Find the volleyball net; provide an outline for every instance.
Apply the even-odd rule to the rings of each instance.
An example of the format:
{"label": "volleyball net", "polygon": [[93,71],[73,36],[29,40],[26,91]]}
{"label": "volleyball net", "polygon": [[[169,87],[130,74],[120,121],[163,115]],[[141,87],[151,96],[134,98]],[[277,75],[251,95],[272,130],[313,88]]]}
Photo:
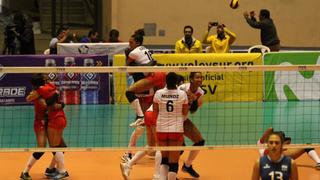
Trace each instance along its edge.
{"label": "volleyball net", "polygon": [[[284,131],[287,136],[292,137],[292,145],[304,145],[319,146],[320,136],[320,65],[306,65],[294,66],[259,65],[257,66],[186,66],[130,67],[121,66],[117,67],[0,67],[1,77],[14,74],[17,78],[22,77],[31,78],[32,73],[45,73],[53,77],[61,77],[55,80],[63,100],[67,101],[64,110],[67,117],[67,124],[63,136],[67,144],[73,151],[114,150],[127,149],[130,136],[134,129],[128,126],[133,122],[136,116],[135,112],[125,98],[125,91],[132,83],[127,73],[140,72],[175,72],[183,76],[187,83],[190,72],[202,72],[203,78],[202,88],[205,92],[203,105],[195,113],[188,116],[199,129],[206,142],[206,147],[195,147],[199,149],[232,148],[257,148],[256,143],[268,127],[272,127],[278,131]],[[26,95],[32,90],[27,88],[18,89],[1,85],[0,90],[1,103],[0,110],[0,150],[29,151],[36,147],[36,140],[33,128],[34,110],[32,103],[23,102],[16,104],[12,99],[20,94]],[[144,134],[138,141],[137,149],[145,149],[146,138]],[[109,89],[100,88],[92,88],[98,84],[94,81],[107,83]],[[186,138],[186,149],[192,149],[192,142]],[[66,76],[79,76],[71,81],[62,80]],[[104,91],[109,94],[106,96],[100,96],[95,90]]]}

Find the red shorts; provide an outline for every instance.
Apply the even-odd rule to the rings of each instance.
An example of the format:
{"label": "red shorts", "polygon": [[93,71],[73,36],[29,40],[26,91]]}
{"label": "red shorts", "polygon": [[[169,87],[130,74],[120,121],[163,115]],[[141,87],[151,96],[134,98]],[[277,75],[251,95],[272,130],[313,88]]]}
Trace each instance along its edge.
{"label": "red shorts", "polygon": [[57,110],[59,111],[55,111],[49,112],[48,117],[48,127],[55,129],[62,130],[65,128],[67,123],[65,113],[64,114],[63,110]]}
{"label": "red shorts", "polygon": [[151,126],[156,125],[157,119],[156,114],[152,111],[146,111],[144,117],[145,125],[147,126]]}
{"label": "red shorts", "polygon": [[157,132],[157,138],[159,141],[174,140],[179,141],[183,141],[183,133],[175,132],[177,133],[172,132],[168,133],[161,132]]}
{"label": "red shorts", "polygon": [[145,78],[152,83],[154,87],[157,87],[159,89],[164,88],[166,84],[166,73],[162,72],[152,72],[154,73],[150,73],[150,75]]}
{"label": "red shorts", "polygon": [[45,125],[45,121],[43,120],[35,120],[34,123],[34,130],[36,133],[39,132],[44,131],[46,129]]}

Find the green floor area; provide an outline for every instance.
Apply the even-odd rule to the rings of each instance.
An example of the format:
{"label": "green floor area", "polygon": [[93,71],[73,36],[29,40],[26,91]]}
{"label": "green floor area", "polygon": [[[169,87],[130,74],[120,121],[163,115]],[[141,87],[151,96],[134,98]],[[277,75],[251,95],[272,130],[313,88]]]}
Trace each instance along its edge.
{"label": "green floor area", "polygon": [[[265,128],[272,126],[277,130],[281,130],[285,131],[287,136],[291,136],[294,143],[320,143],[320,101],[291,101],[289,102],[252,102],[206,103],[194,114],[190,115],[191,120],[196,124],[202,133],[207,145],[240,145],[255,144],[263,132]],[[68,124],[64,133],[64,137],[69,147],[126,147],[133,129],[128,126],[131,121],[135,118],[135,114],[129,105],[118,105],[110,104],[108,105],[70,105],[66,106],[65,110],[68,120]],[[33,129],[33,106],[0,106],[0,148],[21,147],[35,147],[35,137]],[[144,137],[139,140],[139,146],[145,145],[145,138]],[[191,141],[187,141],[187,145],[191,145]]]}

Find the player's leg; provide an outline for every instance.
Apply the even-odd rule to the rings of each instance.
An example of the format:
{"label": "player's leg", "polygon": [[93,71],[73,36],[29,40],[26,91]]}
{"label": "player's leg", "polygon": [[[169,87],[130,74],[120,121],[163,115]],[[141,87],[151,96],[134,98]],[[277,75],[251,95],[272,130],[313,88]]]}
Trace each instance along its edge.
{"label": "player's leg", "polygon": [[[179,165],[180,151],[169,151],[169,159],[168,157],[169,165],[168,180],[176,180],[179,167]],[[183,142],[183,135],[181,134],[174,134],[174,137],[171,137],[169,141],[169,146],[182,146]]]}
{"label": "player's leg", "polygon": [[126,96],[133,109],[135,110],[137,117],[137,119],[143,119],[144,115],[138,98],[135,94],[144,92],[148,90],[153,87],[153,85],[149,80],[145,79],[141,79],[130,86],[126,92]]}
{"label": "player's leg", "polygon": [[302,155],[302,154],[307,153],[308,155],[316,164],[315,168],[318,169],[320,169],[320,159],[317,153],[314,148],[302,148],[300,149],[289,149],[286,151],[284,151],[284,154],[292,158],[292,159],[296,159]]}
{"label": "player's leg", "polygon": [[[156,126],[157,117],[156,116],[150,108],[150,111],[146,111],[145,116],[145,122],[146,128],[147,140],[148,146],[155,146],[157,145]],[[159,179],[160,179],[160,169],[162,156],[160,151],[156,151],[155,154],[155,166],[153,178],[154,180]]]}
{"label": "player's leg", "polygon": [[[45,152],[34,152],[29,158],[29,159],[26,166],[20,176],[21,179],[26,180],[31,179],[31,177],[29,174],[29,172],[33,166],[36,162],[36,161],[40,159],[44,153]],[[44,126],[41,126],[41,121],[36,121],[34,124],[34,130],[36,135],[37,143],[38,147],[45,147],[46,145],[46,137],[47,139],[46,132]]]}
{"label": "player's leg", "polygon": [[[64,129],[66,124],[66,120],[65,117],[61,117],[63,116],[59,117],[58,117],[53,120],[49,120],[47,132],[48,134],[48,138],[50,146],[50,147],[54,147],[58,148],[62,147],[63,135],[63,129]],[[63,152],[59,152],[61,151],[54,153],[55,155],[55,160],[57,164],[57,168],[58,174],[52,178],[56,179],[60,179],[66,177],[70,176],[69,175],[65,168],[64,160],[64,156]]]}
{"label": "player's leg", "polygon": [[[128,147],[135,147],[138,140],[143,134],[145,127],[141,124],[140,126],[139,124],[136,126],[134,126],[135,128],[132,133],[130,137]],[[153,101],[147,101],[144,99],[139,98],[139,101],[141,105],[142,111],[145,112],[150,106],[152,102]],[[128,151],[122,155],[121,158],[122,162],[127,162],[131,160],[132,159],[133,155],[131,151]],[[151,97],[150,99],[152,99]]]}
{"label": "player's leg", "polygon": [[[195,126],[191,120],[187,119],[184,123],[184,135],[186,136],[194,143],[193,146],[204,146],[205,142],[200,132],[196,126]],[[192,176],[196,178],[200,177],[200,176],[193,168],[192,164],[195,159],[199,153],[201,151],[197,150],[192,150],[191,152],[190,150],[188,157],[183,166],[182,169],[183,172],[187,172],[188,173]]]}
{"label": "player's leg", "polygon": [[[169,169],[169,160],[168,162],[169,155],[169,151],[161,151],[161,160],[160,171],[160,175],[159,179],[162,180],[166,180],[168,175]],[[168,137],[166,133],[157,133],[157,140],[158,146],[168,146]]]}

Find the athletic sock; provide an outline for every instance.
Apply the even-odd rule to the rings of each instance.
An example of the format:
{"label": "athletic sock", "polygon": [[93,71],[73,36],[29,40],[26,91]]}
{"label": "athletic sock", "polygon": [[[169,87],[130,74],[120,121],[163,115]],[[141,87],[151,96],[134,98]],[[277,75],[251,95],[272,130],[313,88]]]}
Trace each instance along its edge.
{"label": "athletic sock", "polygon": [[132,158],[128,163],[128,164],[131,168],[132,166],[146,155],[146,151],[139,151],[136,153],[135,154]]}
{"label": "athletic sock", "polygon": [[166,180],[168,175],[169,167],[168,165],[163,165],[163,163],[160,167],[160,180]]}
{"label": "athletic sock", "polygon": [[161,152],[160,151],[156,151],[155,158],[155,166],[154,175],[159,176],[160,176],[160,168],[162,157]]}
{"label": "athletic sock", "polygon": [[314,150],[310,150],[308,153],[309,157],[315,161],[316,163],[320,163],[320,159],[316,151]]}

